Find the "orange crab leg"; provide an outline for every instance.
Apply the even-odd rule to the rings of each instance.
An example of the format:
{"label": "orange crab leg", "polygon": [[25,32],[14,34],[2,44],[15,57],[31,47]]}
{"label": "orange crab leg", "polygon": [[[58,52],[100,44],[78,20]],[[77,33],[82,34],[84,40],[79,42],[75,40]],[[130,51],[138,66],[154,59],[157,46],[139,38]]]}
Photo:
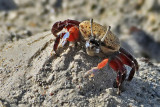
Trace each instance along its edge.
{"label": "orange crab leg", "polygon": [[104,59],[101,63],[98,64],[97,68],[100,69],[104,67],[104,65],[105,67],[108,62],[108,59]]}
{"label": "orange crab leg", "polygon": [[85,73],[85,77],[87,77],[89,74],[91,78],[92,77],[102,68],[105,67],[108,62],[108,59],[104,59],[101,63],[99,63],[97,67],[94,67]]}

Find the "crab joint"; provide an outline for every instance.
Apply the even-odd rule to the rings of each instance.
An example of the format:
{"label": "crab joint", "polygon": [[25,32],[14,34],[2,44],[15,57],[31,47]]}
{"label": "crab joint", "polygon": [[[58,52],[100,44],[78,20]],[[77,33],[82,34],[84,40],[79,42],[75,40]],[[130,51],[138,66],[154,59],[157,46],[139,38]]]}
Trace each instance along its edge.
{"label": "crab joint", "polygon": [[108,34],[111,28],[111,26],[108,27],[110,28],[108,28],[106,33],[102,39],[101,38],[101,42],[103,42]]}

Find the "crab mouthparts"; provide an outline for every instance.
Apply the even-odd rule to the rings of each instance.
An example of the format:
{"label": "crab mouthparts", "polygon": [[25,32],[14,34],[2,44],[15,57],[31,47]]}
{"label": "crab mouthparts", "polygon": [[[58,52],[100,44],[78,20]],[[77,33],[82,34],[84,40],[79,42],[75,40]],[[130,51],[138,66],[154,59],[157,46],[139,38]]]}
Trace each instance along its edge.
{"label": "crab mouthparts", "polygon": [[87,48],[88,48],[90,44],[89,45],[89,41],[87,41],[85,45],[86,47]]}
{"label": "crab mouthparts", "polygon": [[[94,48],[95,53],[99,53],[100,52],[100,48],[98,46],[95,50]],[[87,41],[85,45],[87,47],[85,48],[91,47],[89,41]]]}
{"label": "crab mouthparts", "polygon": [[61,41],[60,46],[62,46],[62,47],[66,44],[67,40],[69,37],[69,32],[67,32],[63,37]]}

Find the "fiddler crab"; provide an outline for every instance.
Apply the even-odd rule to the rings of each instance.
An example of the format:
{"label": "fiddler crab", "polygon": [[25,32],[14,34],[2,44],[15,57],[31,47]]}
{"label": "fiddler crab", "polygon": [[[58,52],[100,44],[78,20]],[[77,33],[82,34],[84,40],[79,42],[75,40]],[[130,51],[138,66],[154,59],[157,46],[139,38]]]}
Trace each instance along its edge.
{"label": "fiddler crab", "polygon": [[[86,72],[85,76],[90,76],[92,77],[97,74],[98,71],[107,65],[113,69],[117,74],[116,81],[116,87],[118,88],[118,92],[116,93],[120,94],[121,90],[121,86],[124,80],[126,79],[129,81],[131,81],[135,73],[136,70],[137,72],[139,68],[137,60],[128,52],[123,48],[120,46],[120,42],[117,36],[114,35],[111,31],[111,27],[109,26],[108,28],[101,25],[95,22],[93,22],[93,20],[80,22],[75,20],[73,20],[67,19],[69,20],[55,22],[52,27],[51,31],[56,38],[52,52],[55,52],[57,55],[57,50],[59,46],[63,46],[67,43],[74,43],[81,42],[85,45],[87,54],[91,56],[98,56],[103,58],[105,59],[96,66],[98,67],[94,67],[90,70]],[[124,66],[128,65],[131,69],[128,74],[126,68],[127,67]]]}

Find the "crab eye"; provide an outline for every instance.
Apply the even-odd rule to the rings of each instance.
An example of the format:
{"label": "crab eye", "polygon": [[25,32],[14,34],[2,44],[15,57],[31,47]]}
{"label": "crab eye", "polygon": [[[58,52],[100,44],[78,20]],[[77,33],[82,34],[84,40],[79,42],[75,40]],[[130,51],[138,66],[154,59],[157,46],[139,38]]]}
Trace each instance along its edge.
{"label": "crab eye", "polygon": [[91,39],[90,42],[91,43],[97,45],[95,46],[99,46],[98,40],[97,42],[95,39]]}

